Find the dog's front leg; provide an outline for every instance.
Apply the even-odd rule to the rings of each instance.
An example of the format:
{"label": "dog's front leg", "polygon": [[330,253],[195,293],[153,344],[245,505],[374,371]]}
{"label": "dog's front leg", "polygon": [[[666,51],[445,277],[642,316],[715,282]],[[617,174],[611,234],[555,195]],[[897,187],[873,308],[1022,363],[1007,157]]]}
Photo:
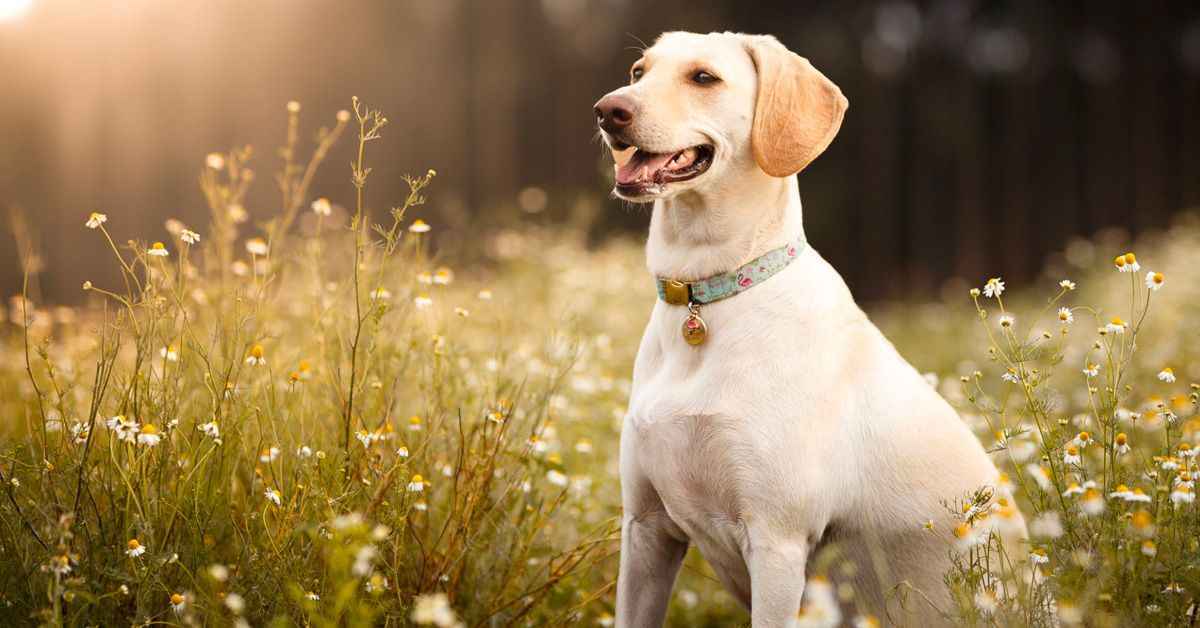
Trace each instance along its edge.
{"label": "dog's front leg", "polygon": [[805,568],[807,557],[807,543],[800,541],[773,541],[756,543],[752,540],[748,564],[751,580],[751,615],[753,628],[783,628],[793,625],[799,611],[805,587]]}
{"label": "dog's front leg", "polygon": [[671,537],[653,517],[643,518],[627,515],[623,518],[620,562],[617,586],[616,615],[618,628],[657,628],[663,624],[675,579],[687,549],[687,543]]}

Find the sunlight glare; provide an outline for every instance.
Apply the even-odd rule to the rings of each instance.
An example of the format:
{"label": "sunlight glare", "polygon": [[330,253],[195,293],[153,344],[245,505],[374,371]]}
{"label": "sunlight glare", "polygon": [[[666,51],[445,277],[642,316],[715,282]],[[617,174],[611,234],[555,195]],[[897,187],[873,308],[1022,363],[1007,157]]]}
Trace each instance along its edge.
{"label": "sunlight glare", "polygon": [[29,10],[33,3],[33,0],[0,0],[0,22],[14,20],[21,17]]}

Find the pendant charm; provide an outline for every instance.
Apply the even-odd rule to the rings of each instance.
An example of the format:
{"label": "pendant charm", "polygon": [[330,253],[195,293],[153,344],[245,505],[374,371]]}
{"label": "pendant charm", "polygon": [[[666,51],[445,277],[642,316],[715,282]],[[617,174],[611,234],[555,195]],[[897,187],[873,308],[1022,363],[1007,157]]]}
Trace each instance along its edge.
{"label": "pendant charm", "polygon": [[700,317],[698,307],[693,303],[688,303],[689,315],[685,320],[682,326],[682,336],[688,344],[694,346],[702,344],[706,340],[707,334],[707,326],[703,319]]}

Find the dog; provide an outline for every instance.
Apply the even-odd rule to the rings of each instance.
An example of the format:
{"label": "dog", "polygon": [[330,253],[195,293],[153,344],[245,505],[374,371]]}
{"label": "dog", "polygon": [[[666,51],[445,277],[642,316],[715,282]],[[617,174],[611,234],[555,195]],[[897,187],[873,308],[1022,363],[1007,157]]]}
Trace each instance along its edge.
{"label": "dog", "polygon": [[[804,239],[797,176],[834,141],[849,103],[835,83],[770,35],[667,32],[632,65],[629,84],[607,94],[594,105],[601,135],[615,159],[615,197],[637,203],[654,203],[646,248],[647,266],[660,291],[636,355],[630,402],[619,442],[623,514],[616,606],[617,626],[640,628],[662,625],[677,572],[690,545],[695,545],[728,591],[750,610],[753,628],[795,625],[818,596],[829,603],[825,626],[867,611],[898,625],[947,624],[953,601],[943,576],[951,566],[952,530],[963,520],[948,509],[982,487],[998,487],[998,469],[957,413],[897,351],[859,308],[839,274]],[[853,600],[837,602],[830,581],[809,573],[820,550],[834,544],[843,567],[827,577],[853,587]],[[1005,512],[1017,537],[1024,536],[1024,521],[1013,506]]]}

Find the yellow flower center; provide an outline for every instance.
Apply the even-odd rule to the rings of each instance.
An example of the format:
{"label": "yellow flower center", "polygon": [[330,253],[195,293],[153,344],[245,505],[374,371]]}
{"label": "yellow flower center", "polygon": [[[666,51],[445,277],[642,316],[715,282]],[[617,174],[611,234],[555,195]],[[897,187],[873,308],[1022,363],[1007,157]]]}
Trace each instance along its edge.
{"label": "yellow flower center", "polygon": [[250,353],[251,356],[257,359],[261,359],[264,355],[264,348],[260,345],[256,344],[251,348]]}
{"label": "yellow flower center", "polygon": [[127,544],[128,549],[132,550],[136,550],[141,546],[140,542],[136,539],[130,539]]}
{"label": "yellow flower center", "polygon": [[184,596],[178,593],[173,593],[170,598],[172,605],[178,605],[182,604],[185,600]]}
{"label": "yellow flower center", "polygon": [[152,249],[159,250],[163,250],[166,248],[165,247],[164,243],[160,242],[156,242],[152,244]]}

